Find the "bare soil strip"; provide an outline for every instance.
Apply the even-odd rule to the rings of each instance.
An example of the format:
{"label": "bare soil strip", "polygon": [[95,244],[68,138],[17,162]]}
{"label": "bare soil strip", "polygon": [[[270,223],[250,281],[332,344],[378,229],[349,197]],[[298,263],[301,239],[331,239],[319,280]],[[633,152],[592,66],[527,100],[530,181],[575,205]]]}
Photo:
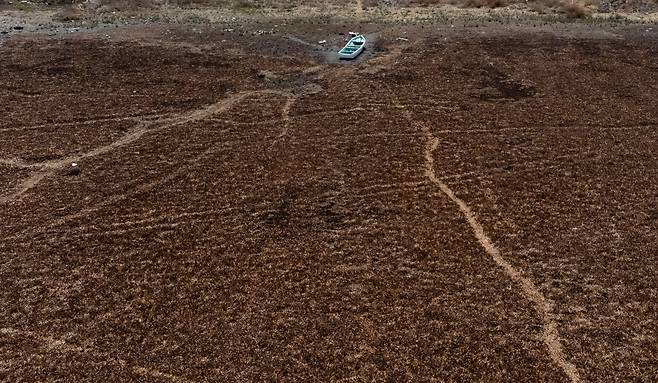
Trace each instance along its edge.
{"label": "bare soil strip", "polygon": [[48,336],[40,335],[30,331],[22,331],[12,328],[0,328],[0,334],[11,336],[27,336],[36,339],[41,342],[46,350],[52,352],[83,352],[84,350],[80,347],[69,345],[65,341],[53,338],[54,337]]}
{"label": "bare soil strip", "polygon": [[280,140],[288,134],[289,127],[291,122],[290,112],[294,104],[297,100],[297,97],[291,94],[288,97],[285,104],[282,109],[281,115],[281,119],[283,123],[282,129],[279,135],[274,139],[270,145],[270,149],[276,145]]}
{"label": "bare soil strip", "polygon": [[[54,338],[55,337],[40,334],[30,331],[24,331],[11,328],[0,328],[0,334],[8,336],[18,337],[21,336],[32,338],[42,343],[46,351],[64,353],[68,352],[75,353],[80,353],[84,355],[89,355],[113,362],[119,367],[125,366],[130,364],[124,360],[113,358],[107,353],[100,352],[71,345],[63,340]],[[135,373],[144,376],[155,378],[163,378],[175,383],[192,383],[190,380],[156,370],[138,366],[131,366],[131,370]]]}
{"label": "bare soil strip", "polygon": [[292,104],[289,107],[287,104],[284,108],[284,115],[279,118],[266,119],[254,122],[243,122],[234,120],[226,119],[213,118],[210,120],[238,126],[255,126],[271,124],[288,121],[288,123],[295,119],[321,116],[325,116],[348,115],[353,112],[364,111],[370,111],[367,109],[360,107],[336,110],[331,110],[316,112],[293,115],[289,115]]}
{"label": "bare soil strip", "polygon": [[310,43],[304,40],[294,36],[289,36],[287,39],[289,40],[300,44],[306,46],[313,48],[320,48],[320,49],[324,48],[323,46],[318,44]]}
{"label": "bare soil strip", "polygon": [[585,129],[590,130],[617,131],[635,130],[644,129],[656,129],[655,125],[608,126],[584,125],[568,125],[566,126],[535,126],[511,128],[483,129],[462,129],[442,130],[435,133],[440,134],[471,134],[494,133],[500,133],[517,131],[526,132],[540,132],[543,130],[581,130]]}
{"label": "bare soil strip", "polygon": [[[218,150],[223,145],[215,145],[210,148],[192,159],[192,160],[163,177],[140,185],[133,190],[127,193],[115,195],[89,207],[81,210],[74,214],[67,215],[56,220],[47,226],[43,226],[37,230],[8,238],[3,238],[3,240],[25,238],[34,235],[43,233],[67,222],[74,219],[82,217],[88,214],[99,210],[105,206],[124,200],[134,194],[147,191],[164,184],[180,176],[187,169],[189,164],[198,162]],[[171,218],[177,218],[175,216]]]}
{"label": "bare soil strip", "polygon": [[542,317],[544,328],[542,338],[548,349],[551,358],[567,375],[572,383],[580,382],[579,374],[575,366],[566,360],[561,346],[553,309],[551,304],[529,278],[525,277],[508,262],[500,253],[477,220],[475,215],[465,202],[457,197],[452,190],[435,175],[433,168],[433,159],[432,154],[440,141],[432,135],[429,129],[426,129],[429,141],[426,152],[426,172],[431,181],[437,185],[443,193],[456,203],[471,227],[476,237],[484,249],[512,280],[520,286],[523,295],[534,304],[535,308]]}
{"label": "bare soil strip", "polygon": [[248,91],[237,93],[205,108],[172,119],[154,129],[148,129],[152,126],[162,122],[158,120],[142,123],[117,140],[107,145],[101,146],[81,155],[70,156],[60,160],[48,163],[40,170],[34,173],[16,187],[15,191],[7,195],[0,197],[0,203],[6,203],[19,198],[34,187],[42,180],[53,173],[54,171],[62,169],[74,162],[78,162],[84,159],[101,155],[111,151],[116,148],[130,144],[136,141],[149,132],[157,131],[175,126],[202,120],[211,116],[228,110],[235,104],[247,97],[259,94],[275,94],[289,96],[288,92],[277,91],[273,90],[262,90],[258,91]]}
{"label": "bare soil strip", "polygon": [[564,372],[569,378],[572,383],[577,383],[581,381],[577,368],[567,361],[563,352],[553,310],[552,305],[530,279],[524,276],[509,263],[501,254],[499,250],[493,243],[469,206],[454,193],[436,174],[434,170],[434,161],[433,154],[439,143],[439,139],[433,135],[430,128],[425,124],[419,124],[414,120],[410,111],[401,106],[394,96],[394,101],[397,107],[401,109],[405,117],[411,125],[419,126],[426,136],[428,141],[425,150],[425,173],[429,180],[434,184],[452,201],[457,205],[469,224],[477,240],[498,266],[502,268],[506,275],[520,287],[522,295],[534,304],[536,311],[540,314],[544,326],[542,335],[542,339],[547,348],[551,358]]}
{"label": "bare soil strip", "polygon": [[29,164],[19,158],[0,158],[0,165],[4,165],[8,166],[22,169],[31,168],[37,168],[43,165],[39,164]]}
{"label": "bare soil strip", "polygon": [[[237,103],[253,95],[266,94],[275,94],[289,97],[283,108],[281,120],[284,124],[283,132],[272,143],[271,147],[281,138],[287,134],[290,118],[290,111],[297,97],[290,93],[286,92],[270,90],[263,91],[249,91],[238,93],[206,108],[193,112],[186,116],[171,119],[169,123],[160,126],[156,129],[150,129],[148,132],[152,132],[181,124],[210,118],[214,115],[227,111]],[[23,183],[23,187],[14,193],[19,193],[16,198],[28,191],[56,169],[60,169],[75,161],[92,156],[83,154],[75,158],[69,158],[51,163],[46,163],[46,167],[33,174]],[[128,193],[115,196],[72,215],[65,216],[35,232],[13,237],[14,240],[46,231],[64,223],[69,220],[78,218],[103,207],[129,197],[133,193]],[[139,186],[134,192],[142,192],[172,180],[179,176],[188,167],[182,166],[165,177]],[[196,157],[190,163],[196,163],[221,148],[224,144],[213,146]],[[147,127],[145,123],[140,127],[143,131],[137,136],[133,135],[130,141],[124,143],[131,143],[146,133]],[[0,203],[8,201],[10,197],[0,198]],[[118,147],[116,140],[115,142],[106,146]],[[154,120],[153,124],[159,122]]]}
{"label": "bare soil strip", "polygon": [[59,122],[53,123],[33,125],[18,127],[4,128],[0,129],[0,132],[15,131],[31,130],[55,127],[86,125],[97,123],[107,122],[140,121],[153,120],[162,121],[169,117],[173,117],[173,114],[167,113],[149,113],[151,114],[120,116],[110,116],[100,117],[76,121]]}

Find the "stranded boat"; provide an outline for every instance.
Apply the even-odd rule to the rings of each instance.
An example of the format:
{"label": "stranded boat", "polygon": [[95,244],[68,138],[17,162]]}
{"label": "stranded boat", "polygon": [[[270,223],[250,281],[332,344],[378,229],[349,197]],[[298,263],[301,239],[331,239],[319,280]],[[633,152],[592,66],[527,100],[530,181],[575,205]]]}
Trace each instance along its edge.
{"label": "stranded boat", "polygon": [[366,42],[366,38],[362,35],[357,35],[350,40],[339,52],[339,58],[344,59],[351,59],[355,58],[364,50]]}

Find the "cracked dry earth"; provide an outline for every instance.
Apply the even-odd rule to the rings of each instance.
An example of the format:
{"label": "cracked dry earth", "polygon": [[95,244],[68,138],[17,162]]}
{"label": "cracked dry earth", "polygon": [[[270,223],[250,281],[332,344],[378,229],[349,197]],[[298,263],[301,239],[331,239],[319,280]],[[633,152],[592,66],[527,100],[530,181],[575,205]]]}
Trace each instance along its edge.
{"label": "cracked dry earth", "polygon": [[[576,38],[554,34],[508,32],[486,37],[466,32],[446,39],[429,35],[419,44],[389,48],[389,54],[350,66],[322,65],[302,52],[263,56],[254,51],[183,49],[179,46],[79,39],[10,41],[0,47],[1,107],[0,138],[0,381],[89,381],[191,382],[262,381],[652,381],[658,374],[658,272],[658,75],[658,46],[655,38]],[[70,172],[70,162],[78,162],[80,173]]]}

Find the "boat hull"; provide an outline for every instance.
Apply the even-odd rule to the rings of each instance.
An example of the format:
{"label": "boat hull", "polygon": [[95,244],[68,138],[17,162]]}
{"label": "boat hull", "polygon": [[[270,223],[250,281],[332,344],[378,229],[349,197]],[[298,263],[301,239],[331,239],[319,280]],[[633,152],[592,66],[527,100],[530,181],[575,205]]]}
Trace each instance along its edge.
{"label": "boat hull", "polygon": [[339,57],[342,59],[351,59],[355,58],[361,54],[364,49],[364,48],[362,45],[361,47],[351,53],[347,53],[339,52]]}
{"label": "boat hull", "polygon": [[362,53],[365,48],[366,41],[365,37],[361,36],[356,36],[348,42],[344,48],[339,51],[339,59],[353,59],[357,57]]}

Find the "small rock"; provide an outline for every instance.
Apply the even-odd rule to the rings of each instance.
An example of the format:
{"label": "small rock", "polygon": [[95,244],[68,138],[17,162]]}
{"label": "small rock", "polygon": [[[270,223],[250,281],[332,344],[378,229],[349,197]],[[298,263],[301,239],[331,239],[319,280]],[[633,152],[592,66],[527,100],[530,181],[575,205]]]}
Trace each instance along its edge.
{"label": "small rock", "polygon": [[13,29],[16,30],[22,30],[25,28],[22,26],[14,26]]}
{"label": "small rock", "polygon": [[267,81],[274,81],[278,79],[278,76],[272,72],[267,70],[261,70],[257,73],[257,77],[260,79],[263,79]]}
{"label": "small rock", "polygon": [[67,169],[66,174],[68,176],[76,176],[80,174],[80,168],[77,163],[72,163],[70,167]]}

